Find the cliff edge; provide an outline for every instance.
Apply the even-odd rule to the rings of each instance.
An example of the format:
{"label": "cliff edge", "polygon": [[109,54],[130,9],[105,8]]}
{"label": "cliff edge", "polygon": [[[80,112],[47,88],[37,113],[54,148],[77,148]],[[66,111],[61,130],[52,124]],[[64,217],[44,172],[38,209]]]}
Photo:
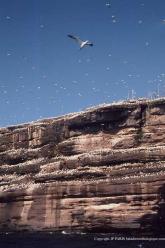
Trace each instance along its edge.
{"label": "cliff edge", "polygon": [[140,233],[148,232],[165,234],[165,98],[160,99],[123,102],[114,104],[106,104],[91,108],[85,111],[56,118],[46,119],[30,123],[0,129],[0,230],[24,230],[57,231],[66,230],[73,231],[77,230],[105,232],[136,231]]}

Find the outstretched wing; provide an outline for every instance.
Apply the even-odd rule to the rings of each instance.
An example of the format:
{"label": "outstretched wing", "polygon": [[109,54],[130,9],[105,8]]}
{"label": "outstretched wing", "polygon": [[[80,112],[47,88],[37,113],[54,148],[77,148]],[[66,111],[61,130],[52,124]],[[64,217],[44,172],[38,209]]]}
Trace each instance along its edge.
{"label": "outstretched wing", "polygon": [[91,42],[87,42],[87,44],[85,45],[93,46],[93,43]]}
{"label": "outstretched wing", "polygon": [[78,37],[73,35],[68,34],[68,37],[73,39],[77,42],[78,42],[79,45],[81,45],[83,41]]}

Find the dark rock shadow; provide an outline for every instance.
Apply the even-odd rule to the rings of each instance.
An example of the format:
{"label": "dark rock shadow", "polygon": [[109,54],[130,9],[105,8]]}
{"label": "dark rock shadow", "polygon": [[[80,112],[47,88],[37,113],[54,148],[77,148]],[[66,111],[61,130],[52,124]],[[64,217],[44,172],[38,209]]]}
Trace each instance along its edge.
{"label": "dark rock shadow", "polygon": [[159,192],[158,190],[159,195],[156,208],[157,209],[153,208],[153,210],[157,210],[157,214],[147,214],[141,218],[140,222],[141,224],[141,231],[145,233],[147,232],[147,233],[158,236],[165,236],[165,185],[164,183],[162,187],[160,187]]}

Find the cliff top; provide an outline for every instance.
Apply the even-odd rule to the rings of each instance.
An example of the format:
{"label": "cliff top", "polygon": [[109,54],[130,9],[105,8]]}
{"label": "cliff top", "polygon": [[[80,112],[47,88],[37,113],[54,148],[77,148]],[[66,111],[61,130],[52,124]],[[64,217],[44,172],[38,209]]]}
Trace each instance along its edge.
{"label": "cliff top", "polygon": [[94,106],[87,108],[86,109],[82,111],[76,112],[71,113],[55,117],[53,117],[45,118],[30,122],[24,123],[19,124],[5,127],[0,127],[0,133],[6,130],[13,130],[19,128],[25,127],[31,125],[39,125],[44,124],[51,123],[55,121],[66,120],[64,121],[71,119],[75,117],[82,116],[88,113],[105,110],[106,109],[119,109],[124,108],[122,109],[133,108],[137,106],[137,105],[142,106],[152,105],[152,106],[161,104],[165,104],[165,97],[163,97],[154,99],[141,98],[129,100],[125,100],[111,103],[104,103]]}

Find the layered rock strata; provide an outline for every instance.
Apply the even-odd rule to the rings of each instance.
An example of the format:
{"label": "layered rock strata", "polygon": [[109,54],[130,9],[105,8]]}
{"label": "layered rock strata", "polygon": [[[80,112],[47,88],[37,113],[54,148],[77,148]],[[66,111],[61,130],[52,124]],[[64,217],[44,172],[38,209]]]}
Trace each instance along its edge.
{"label": "layered rock strata", "polygon": [[165,233],[165,99],[149,100],[143,100],[100,105],[82,112],[68,115],[57,118],[46,119],[26,124],[4,128],[0,128],[0,230],[22,230],[59,231],[63,230],[74,231],[78,230],[83,231],[116,232],[130,231],[158,233]]}

